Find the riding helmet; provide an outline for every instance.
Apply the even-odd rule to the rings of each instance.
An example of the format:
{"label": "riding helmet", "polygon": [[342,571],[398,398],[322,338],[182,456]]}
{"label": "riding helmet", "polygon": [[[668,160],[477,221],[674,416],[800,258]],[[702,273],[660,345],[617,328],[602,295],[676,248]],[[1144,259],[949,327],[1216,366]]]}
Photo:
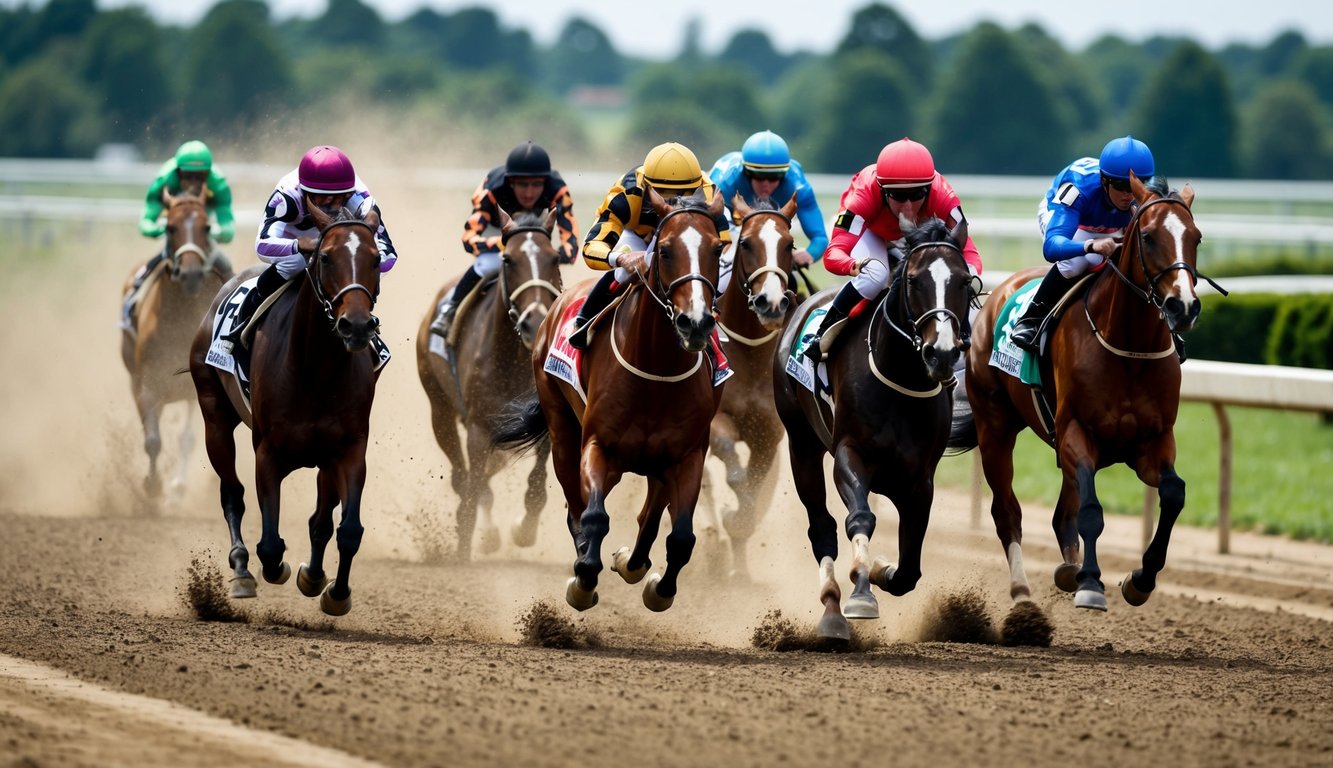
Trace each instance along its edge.
{"label": "riding helmet", "polygon": [[206,172],[210,170],[212,165],[212,155],[210,150],[202,141],[192,140],[186,142],[179,147],[175,155],[176,166],[178,171],[195,172]]}
{"label": "riding helmet", "polygon": [[551,173],[551,163],[548,153],[539,145],[529,141],[515,147],[508,155],[505,165],[505,177],[548,177]]}
{"label": "riding helmet", "polygon": [[1141,179],[1152,178],[1155,166],[1153,155],[1145,143],[1127,135],[1112,140],[1106,144],[1100,155],[1099,163],[1101,174],[1118,179],[1128,179],[1131,171]]}
{"label": "riding helmet", "polygon": [[787,143],[777,134],[766,130],[752,135],[744,142],[741,153],[743,168],[753,173],[766,174],[786,173],[790,165],[790,154]]}
{"label": "riding helmet", "polygon": [[646,156],[643,166],[643,175],[646,182],[656,188],[671,190],[693,190],[701,186],[703,174],[696,156],[690,149],[679,143],[669,142],[654,147]]}
{"label": "riding helmet", "polygon": [[881,187],[898,188],[920,186],[931,183],[935,174],[935,169],[932,156],[926,147],[905,137],[884,147],[878,157],[876,167],[876,178]]}
{"label": "riding helmet", "polygon": [[356,184],[356,174],[350,161],[340,149],[332,146],[323,145],[314,147],[307,151],[300,161],[298,172],[298,181],[301,189],[316,194],[340,194],[354,191]]}

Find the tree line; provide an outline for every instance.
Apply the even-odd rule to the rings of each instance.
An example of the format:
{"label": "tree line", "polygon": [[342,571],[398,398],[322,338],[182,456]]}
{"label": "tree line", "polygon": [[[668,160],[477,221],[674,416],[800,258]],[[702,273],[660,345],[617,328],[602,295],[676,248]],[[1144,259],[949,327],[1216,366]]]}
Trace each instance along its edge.
{"label": "tree line", "polygon": [[812,172],[850,173],[871,162],[882,144],[906,135],[927,143],[946,173],[1049,175],[1079,155],[1095,154],[1109,137],[1131,133],[1147,142],[1171,175],[1304,179],[1333,177],[1333,46],[1311,45],[1298,30],[1282,33],[1263,46],[1234,43],[1213,51],[1188,38],[1154,37],[1138,43],[1110,33],[1081,50],[1071,50],[1034,23],[1010,31],[985,21],[958,35],[927,41],[890,5],[871,2],[853,14],[833,51],[780,53],[762,29],[739,30],[717,54],[699,48],[702,21],[692,21],[674,58],[656,61],[620,50],[589,17],[570,17],[552,46],[541,46],[523,28],[508,28],[485,6],[443,13],[425,7],[396,23],[387,22],[363,0],[331,0],[319,17],[275,20],[263,0],[221,0],[190,28],[159,24],[139,6],[99,11],[92,0],[52,0],[41,6],[0,9],[0,156],[82,157],[105,143],[132,143],[149,156],[163,155],[188,135],[233,143],[290,133],[296,145],[313,140],[306,125],[357,125],[423,142],[444,136],[461,146],[498,148],[532,137],[568,157],[629,162],[654,142],[671,139],[691,145],[705,163],[765,127],[781,133]]}

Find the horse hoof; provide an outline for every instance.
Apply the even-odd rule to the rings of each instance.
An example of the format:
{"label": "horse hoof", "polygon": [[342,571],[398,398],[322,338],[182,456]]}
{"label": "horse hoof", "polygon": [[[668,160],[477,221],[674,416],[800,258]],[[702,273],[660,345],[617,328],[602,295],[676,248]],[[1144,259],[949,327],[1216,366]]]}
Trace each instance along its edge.
{"label": "horse hoof", "polygon": [[537,527],[535,523],[531,525],[521,522],[514,525],[511,530],[511,537],[513,542],[516,546],[525,548],[535,545]]}
{"label": "horse hoof", "polygon": [[1090,589],[1080,589],[1076,591],[1074,601],[1075,607],[1080,608],[1100,611],[1104,612],[1107,611],[1107,601],[1104,592]]}
{"label": "horse hoof", "polygon": [[317,579],[311,577],[312,571],[307,563],[301,563],[298,569],[297,576],[297,585],[300,592],[307,597],[317,597],[328,584],[328,579],[322,572]]}
{"label": "horse hoof", "polygon": [[674,596],[670,597],[664,597],[658,594],[657,587],[661,579],[660,574],[653,574],[645,584],[643,592],[643,602],[648,609],[655,612],[661,612],[665,611],[671,607],[674,601]]}
{"label": "horse hoof", "polygon": [[849,598],[843,608],[843,613],[846,618],[862,620],[876,619],[880,617],[877,600],[871,595],[855,596]]}
{"label": "horse hoof", "polygon": [[285,560],[281,564],[280,572],[276,578],[270,578],[267,573],[267,568],[262,571],[264,578],[268,583],[280,585],[286,583],[289,579],[291,575],[291,569],[289,564]]}
{"label": "horse hoof", "polygon": [[256,580],[252,577],[234,577],[231,581],[230,597],[238,599],[251,598],[256,598]]}
{"label": "horse hoof", "polygon": [[335,583],[331,581],[320,597],[320,605],[321,609],[326,615],[335,616],[344,616],[350,611],[352,604],[350,590],[347,597],[341,600],[332,597],[331,593]]}
{"label": "horse hoof", "polygon": [[1144,591],[1138,589],[1134,582],[1134,574],[1130,573],[1121,583],[1121,589],[1122,595],[1128,604],[1136,607],[1141,606],[1147,602],[1151,595],[1152,590]]}
{"label": "horse hoof", "polygon": [[1063,563],[1057,566],[1054,575],[1054,583],[1062,592],[1071,593],[1078,591],[1078,586],[1077,575],[1080,569],[1080,565],[1068,563]]}
{"label": "horse hoof", "polygon": [[501,543],[500,531],[493,526],[482,530],[479,543],[479,551],[483,554],[490,554],[499,550]]}
{"label": "horse hoof", "polygon": [[577,576],[570,578],[567,583],[566,600],[571,607],[579,611],[585,611],[595,606],[599,600],[596,590],[586,591],[580,588]]}
{"label": "horse hoof", "polygon": [[630,548],[626,546],[619,549],[612,555],[612,570],[620,575],[628,584],[635,584],[642,580],[650,566],[646,564],[637,570],[630,570],[628,566],[630,555]]}
{"label": "horse hoof", "polygon": [[845,642],[850,641],[850,627],[845,617],[838,614],[825,614],[818,623],[817,630],[818,638],[826,640],[836,640]]}
{"label": "horse hoof", "polygon": [[[896,568],[884,557],[880,556],[873,559],[869,572],[869,582],[883,591],[889,592],[889,584],[896,572]],[[877,605],[874,617],[869,618],[878,618]]]}

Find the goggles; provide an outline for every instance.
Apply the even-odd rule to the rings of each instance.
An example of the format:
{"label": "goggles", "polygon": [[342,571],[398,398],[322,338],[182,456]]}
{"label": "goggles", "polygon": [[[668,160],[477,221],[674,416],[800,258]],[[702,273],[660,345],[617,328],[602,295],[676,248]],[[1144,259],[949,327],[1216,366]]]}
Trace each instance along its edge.
{"label": "goggles", "polygon": [[922,200],[928,195],[931,187],[927,184],[921,186],[884,188],[883,191],[886,197],[899,202],[913,202]]}
{"label": "goggles", "polygon": [[1103,174],[1101,177],[1103,182],[1112,189],[1118,192],[1124,193],[1130,191],[1131,185],[1129,179],[1120,179]]}
{"label": "goggles", "polygon": [[759,171],[746,168],[743,173],[750,179],[760,181],[782,181],[785,177],[786,171]]}

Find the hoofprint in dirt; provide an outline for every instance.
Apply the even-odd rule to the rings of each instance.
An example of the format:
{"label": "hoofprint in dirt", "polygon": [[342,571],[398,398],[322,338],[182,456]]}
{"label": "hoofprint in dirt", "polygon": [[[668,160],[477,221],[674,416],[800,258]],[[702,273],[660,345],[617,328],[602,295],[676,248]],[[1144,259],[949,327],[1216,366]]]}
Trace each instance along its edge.
{"label": "hoofprint in dirt", "polygon": [[[193,556],[216,543],[215,519],[158,518],[151,538],[138,518],[53,518],[0,513],[6,536],[0,539],[0,652],[49,664],[108,688],[169,700],[213,715],[392,765],[480,764],[607,764],[622,758],[628,745],[662,765],[873,762],[892,747],[897,763],[982,761],[1062,766],[1085,758],[1120,764],[1170,754],[1198,764],[1318,764],[1332,756],[1333,636],[1325,620],[1169,595],[1137,610],[1117,603],[1107,615],[1078,613],[1052,591],[1037,596],[1057,627],[1051,649],[918,642],[913,640],[933,601],[968,585],[967,571],[991,562],[988,537],[946,528],[938,547],[948,577],[922,586],[922,596],[865,630],[868,650],[853,654],[777,653],[749,646],[753,630],[773,607],[802,618],[804,591],[779,581],[725,589],[699,582],[688,585],[708,598],[682,603],[671,617],[647,614],[634,588],[607,589],[598,612],[573,618],[576,628],[597,634],[597,646],[560,650],[526,646],[518,620],[542,599],[559,604],[560,562],[484,561],[468,567],[429,566],[388,557],[366,558],[363,615],[328,620],[292,587],[261,586],[260,599],[243,603],[247,623],[198,622],[183,603]],[[55,735],[13,713],[0,717],[0,740],[12,755],[41,764],[58,752]],[[1274,599],[1262,572],[1228,577],[1230,592]],[[1324,586],[1284,600],[1328,605],[1333,592]]]}

